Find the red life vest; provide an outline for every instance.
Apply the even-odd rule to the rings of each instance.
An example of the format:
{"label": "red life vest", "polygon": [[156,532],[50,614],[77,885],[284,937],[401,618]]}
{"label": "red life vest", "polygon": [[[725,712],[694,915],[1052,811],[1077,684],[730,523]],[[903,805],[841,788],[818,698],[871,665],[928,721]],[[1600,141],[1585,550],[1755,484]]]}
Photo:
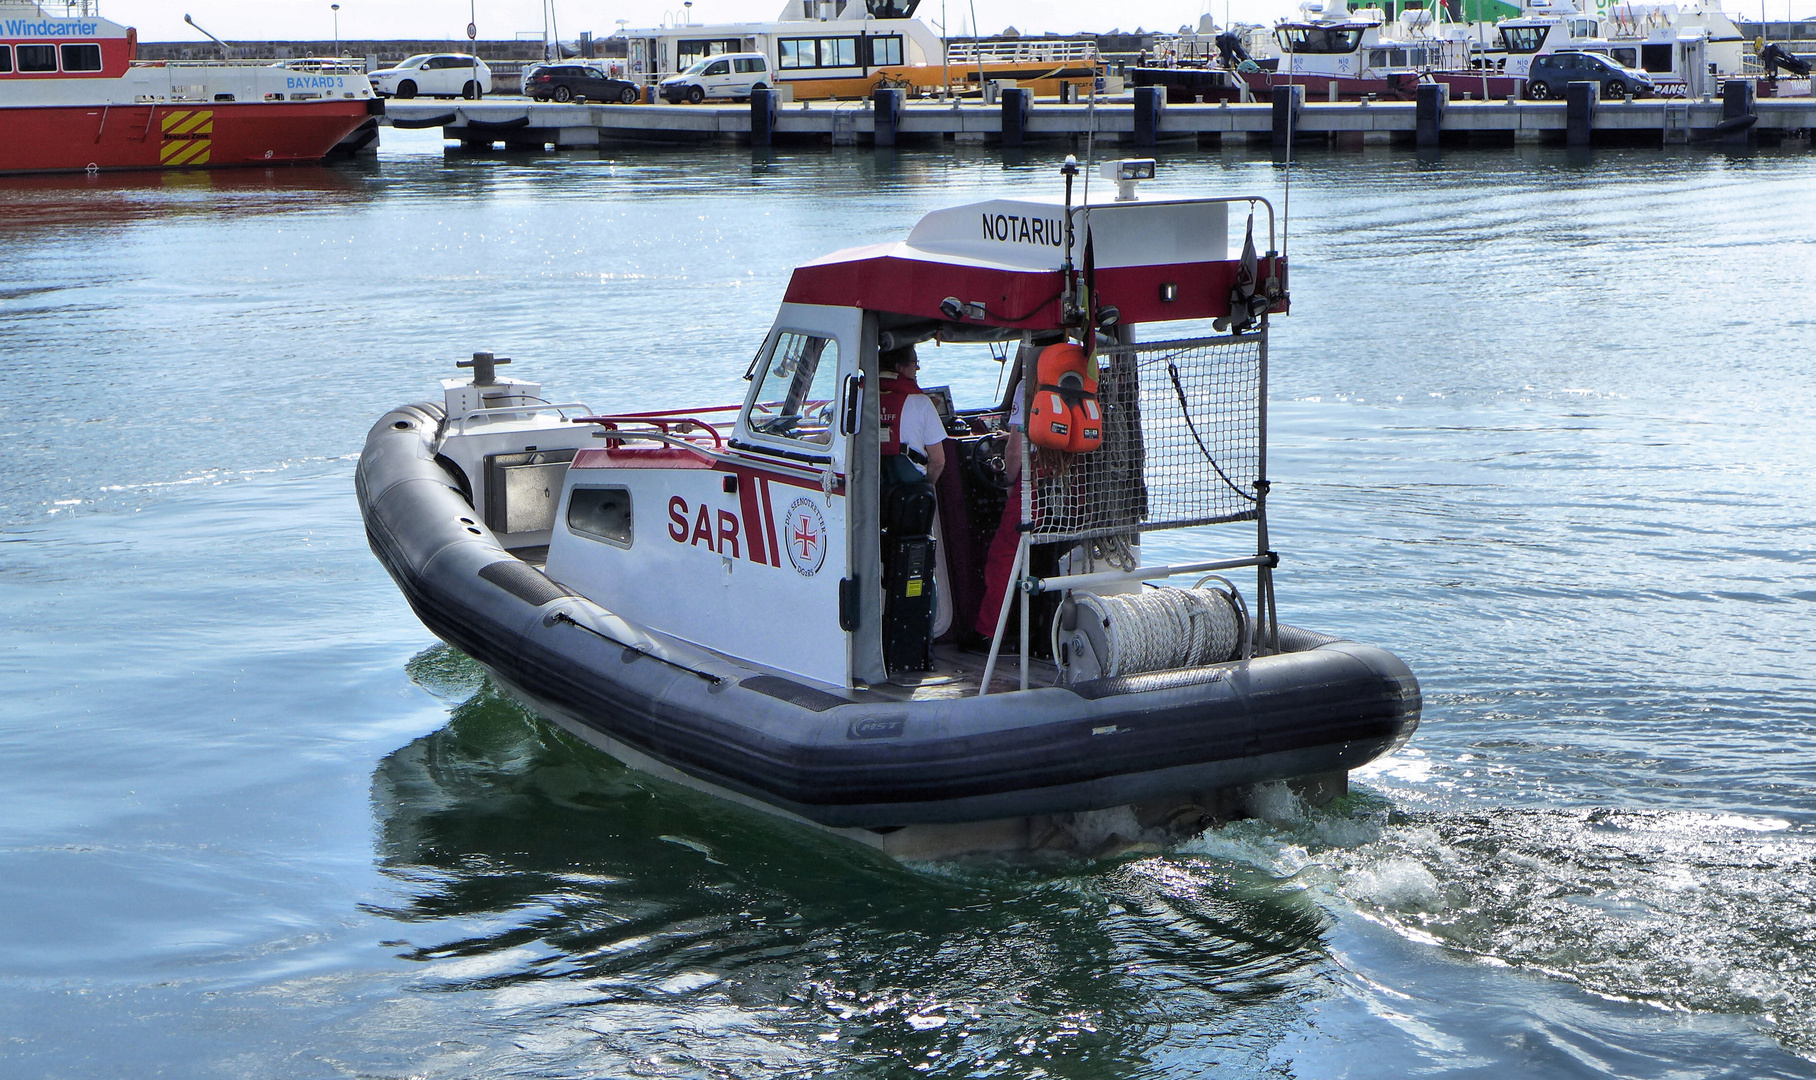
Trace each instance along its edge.
{"label": "red life vest", "polygon": [[879,397],[879,408],[882,427],[881,434],[881,454],[885,456],[901,454],[903,449],[900,437],[901,418],[907,398],[923,393],[914,379],[884,370],[881,374],[882,387]]}

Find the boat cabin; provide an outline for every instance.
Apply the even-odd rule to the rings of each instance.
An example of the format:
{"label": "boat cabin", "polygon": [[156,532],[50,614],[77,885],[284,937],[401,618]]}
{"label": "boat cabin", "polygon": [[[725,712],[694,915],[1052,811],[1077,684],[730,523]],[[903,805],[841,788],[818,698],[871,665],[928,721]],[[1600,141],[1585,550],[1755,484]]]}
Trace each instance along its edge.
{"label": "boat cabin", "polygon": [[1430,10],[1408,7],[1390,22],[1382,8],[1368,6],[1352,12],[1345,0],[1330,0],[1309,19],[1283,21],[1274,28],[1281,59],[1279,71],[1299,76],[1320,76],[1345,79],[1381,79],[1429,71],[1454,71],[1468,67],[1468,44],[1461,39],[1443,35]]}
{"label": "boat cabin", "polygon": [[[795,269],[776,316],[745,369],[742,400],[705,407],[614,414],[546,400],[540,385],[499,376],[501,360],[481,353],[473,380],[448,379],[439,458],[462,478],[476,518],[507,549],[631,625],[799,681],[840,689],[897,685],[971,693],[989,690],[998,653],[1016,648],[1023,679],[1060,680],[1080,671],[1086,644],[1061,628],[1082,595],[1140,591],[1142,579],[1255,568],[1258,604],[1269,602],[1272,558],[1265,540],[1266,317],[1287,311],[1285,259],[1276,253],[1271,207],[1259,198],[1153,198],[1138,194],[1152,161],[1111,162],[1084,198],[1052,199],[997,199],[927,214],[901,242],[841,251]],[[885,460],[893,359],[917,350],[921,385],[944,427],[943,467],[902,483]],[[1177,564],[1142,565],[1143,538],[1156,532],[1237,523],[1250,529],[1167,534],[1164,552],[1195,555]],[[1096,444],[1066,444],[1068,426],[1095,429]]]}
{"label": "boat cabin", "polygon": [[23,80],[119,78],[125,74],[137,52],[136,30],[94,15],[49,16],[38,4],[17,1],[0,3],[0,83]]}

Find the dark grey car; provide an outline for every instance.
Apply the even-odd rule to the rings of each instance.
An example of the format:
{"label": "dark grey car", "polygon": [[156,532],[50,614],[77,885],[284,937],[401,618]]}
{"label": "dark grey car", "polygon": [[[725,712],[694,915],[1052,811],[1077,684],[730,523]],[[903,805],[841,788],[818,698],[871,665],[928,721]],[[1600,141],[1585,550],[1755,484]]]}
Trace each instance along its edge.
{"label": "dark grey car", "polygon": [[582,64],[553,64],[536,69],[524,82],[523,94],[536,100],[552,100],[564,102],[579,98],[600,102],[634,104],[642,99],[642,93],[635,84],[625,80],[608,76],[602,68]]}
{"label": "dark grey car", "polygon": [[1601,54],[1578,51],[1558,51],[1534,57],[1529,71],[1526,94],[1531,99],[1562,98],[1566,84],[1573,82],[1591,82],[1599,85],[1602,98],[1645,97],[1655,92],[1655,85],[1648,74],[1624,66]]}

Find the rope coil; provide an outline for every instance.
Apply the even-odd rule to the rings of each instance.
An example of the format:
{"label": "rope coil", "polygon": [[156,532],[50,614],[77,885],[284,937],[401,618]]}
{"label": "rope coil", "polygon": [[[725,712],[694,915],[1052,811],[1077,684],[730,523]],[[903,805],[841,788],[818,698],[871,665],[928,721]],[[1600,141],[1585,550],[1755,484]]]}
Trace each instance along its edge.
{"label": "rope coil", "polygon": [[1246,605],[1234,585],[1219,577],[1228,588],[1158,588],[1132,594],[1103,595],[1075,593],[1079,622],[1094,618],[1102,629],[1106,655],[1099,658],[1103,677],[1199,666],[1224,662],[1248,654]]}

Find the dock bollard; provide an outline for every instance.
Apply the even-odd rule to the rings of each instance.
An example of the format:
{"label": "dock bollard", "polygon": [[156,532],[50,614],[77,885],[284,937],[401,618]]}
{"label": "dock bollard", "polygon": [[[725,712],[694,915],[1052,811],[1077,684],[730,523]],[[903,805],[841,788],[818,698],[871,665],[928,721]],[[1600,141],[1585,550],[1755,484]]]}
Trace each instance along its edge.
{"label": "dock bollard", "polygon": [[1008,147],[1021,147],[1024,143],[1024,136],[1031,107],[1031,91],[1025,88],[1005,88],[1000,91],[1000,133],[1002,145]]}
{"label": "dock bollard", "polygon": [[1273,87],[1272,146],[1276,149],[1284,149],[1288,147],[1297,131],[1300,114],[1304,101],[1304,84]]}
{"label": "dock bollard", "polygon": [[772,144],[776,110],[773,90],[766,87],[760,87],[752,90],[750,98],[750,131],[751,145],[768,147]]}
{"label": "dock bollard", "polygon": [[1446,83],[1423,83],[1417,86],[1416,111],[1416,144],[1420,147],[1438,147],[1441,141],[1443,116],[1448,104],[1450,88]]}
{"label": "dock bollard", "polygon": [[1754,137],[1752,126],[1744,121],[1755,116],[1756,83],[1749,79],[1728,79],[1722,85],[1722,129],[1721,144],[1727,148],[1743,148],[1749,145]]}
{"label": "dock bollard", "polygon": [[879,87],[872,93],[874,145],[878,147],[892,147],[896,145],[904,92],[897,88]]}
{"label": "dock bollard", "polygon": [[1157,145],[1161,111],[1164,105],[1164,88],[1155,86],[1138,86],[1134,92],[1133,145],[1140,147],[1153,147]]}
{"label": "dock bollard", "polygon": [[1566,117],[1566,143],[1570,146],[1590,146],[1592,139],[1592,124],[1600,88],[1595,82],[1570,82],[1565,85]]}

